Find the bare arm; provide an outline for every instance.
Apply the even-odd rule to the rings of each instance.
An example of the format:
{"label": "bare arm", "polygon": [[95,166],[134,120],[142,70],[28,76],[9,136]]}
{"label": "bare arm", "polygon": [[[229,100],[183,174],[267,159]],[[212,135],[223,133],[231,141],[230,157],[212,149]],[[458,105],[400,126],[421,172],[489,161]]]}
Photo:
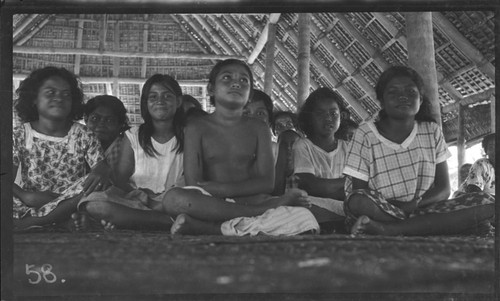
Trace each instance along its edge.
{"label": "bare arm", "polygon": [[362,180],[357,178],[352,178],[352,188],[353,190],[360,189],[369,189],[368,182]]}
{"label": "bare arm", "polygon": [[419,207],[422,207],[438,201],[447,200],[450,194],[450,184],[448,170],[447,162],[445,161],[436,165],[436,169],[434,182],[434,186],[426,192],[424,194],[421,201],[419,203]]}
{"label": "bare arm", "polygon": [[135,169],[135,162],[133,150],[130,143],[129,139],[125,136],[123,139],[121,147],[117,167],[116,165],[116,170],[113,171],[113,176],[115,180],[115,185],[121,189],[127,192],[133,190],[133,187],[129,184],[129,180],[133,173]]}
{"label": "bare arm", "polygon": [[310,195],[320,197],[331,198],[339,200],[345,199],[344,188],[345,179],[343,178],[331,179],[319,178],[309,173],[299,173],[295,175],[297,175],[299,179],[299,188],[303,189]]}
{"label": "bare arm", "polygon": [[202,151],[202,146],[200,126],[199,122],[191,122],[186,126],[184,134],[185,138],[184,143],[184,172],[185,182],[187,186],[192,185],[198,185],[198,183],[204,181],[203,176]]}
{"label": "bare arm", "polygon": [[292,148],[294,143],[299,137],[297,133],[291,130],[287,130],[280,135],[278,142],[279,146],[275,169],[275,182],[274,189],[272,195],[281,195],[285,192],[286,184],[286,178],[293,174],[294,167],[293,152]]}
{"label": "bare arm", "polygon": [[[25,190],[15,183],[13,183],[13,195],[21,200],[24,204],[28,206],[28,207],[39,208],[53,200],[57,198],[59,194],[49,191],[37,191],[31,192]],[[13,166],[13,174],[17,174],[18,166]]]}

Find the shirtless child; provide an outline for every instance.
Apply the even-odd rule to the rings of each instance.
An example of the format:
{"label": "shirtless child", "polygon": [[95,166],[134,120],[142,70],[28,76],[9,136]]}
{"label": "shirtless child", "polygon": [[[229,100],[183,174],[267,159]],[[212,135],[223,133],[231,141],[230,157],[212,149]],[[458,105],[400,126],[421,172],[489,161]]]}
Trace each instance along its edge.
{"label": "shirtless child", "polygon": [[167,214],[177,217],[171,231],[172,233],[193,234],[221,234],[220,223],[238,217],[250,217],[260,215],[268,209],[286,205],[307,205],[307,194],[303,191],[295,189],[280,197],[270,197],[274,184],[274,168],[270,132],[266,124],[259,120],[242,115],[244,106],[248,100],[253,87],[253,78],[250,68],[243,62],[232,58],[215,64],[209,76],[208,90],[211,103],[217,108],[212,114],[201,117],[188,124],[185,130],[184,163],[185,180],[188,187],[170,189],[163,200],[163,207]]}

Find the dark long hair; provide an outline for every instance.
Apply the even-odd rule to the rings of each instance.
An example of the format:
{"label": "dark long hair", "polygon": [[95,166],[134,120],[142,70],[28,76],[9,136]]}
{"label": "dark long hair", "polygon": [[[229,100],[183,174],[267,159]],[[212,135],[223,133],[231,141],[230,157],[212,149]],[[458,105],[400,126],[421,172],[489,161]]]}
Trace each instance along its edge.
{"label": "dark long hair", "polygon": [[[253,98],[252,97],[254,84],[252,83],[254,82],[253,78],[253,74],[249,66],[243,61],[236,59],[225,59],[227,60],[220,61],[214,66],[209,74],[208,81],[209,79],[209,85],[214,86],[215,86],[216,77],[220,72],[223,67],[230,65],[239,65],[244,67],[247,71],[249,75],[250,79],[250,92],[249,99]],[[214,107],[215,105],[215,100],[213,96],[210,96],[210,102]]]}
{"label": "dark long hair", "polygon": [[[148,95],[151,89],[154,84],[160,84],[172,90],[180,102],[182,95],[182,89],[176,80],[169,75],[155,74],[148,79],[145,83],[142,90],[141,95],[140,108],[141,106],[141,115],[145,122],[139,126],[139,143],[147,155],[152,156],[160,155],[159,154],[152,144],[152,135],[154,131],[152,118],[148,109]],[[182,107],[178,107],[174,115],[173,122],[174,133],[177,140],[176,149],[177,154],[183,152],[183,140],[184,142],[183,131],[184,115]]]}
{"label": "dark long hair", "polygon": [[[393,79],[399,77],[406,77],[413,81],[417,87],[420,95],[421,95],[422,103],[419,110],[415,116],[415,120],[419,121],[423,121],[438,122],[431,116],[430,102],[427,96],[425,95],[423,79],[415,70],[409,67],[403,66],[392,66],[383,72],[380,76],[375,88],[376,94],[377,99],[382,103],[384,101],[383,98],[384,91],[389,82]],[[387,114],[382,108],[378,114],[379,119],[383,119],[387,118]]]}
{"label": "dark long hair", "polygon": [[64,68],[49,66],[32,71],[29,76],[20,83],[20,85],[16,91],[17,96],[15,107],[17,114],[22,122],[29,122],[37,120],[39,117],[37,108],[34,106],[34,102],[38,95],[39,89],[45,81],[51,77],[58,77],[66,81],[69,85],[71,93],[72,106],[68,118],[74,121],[80,120],[83,116],[83,93],[81,88],[81,84],[76,75]]}
{"label": "dark long hair", "polygon": [[299,112],[298,119],[300,129],[310,138],[313,134],[313,128],[312,121],[314,117],[313,112],[318,102],[324,99],[331,99],[335,101],[338,105],[340,112],[344,112],[346,110],[340,95],[336,93],[329,88],[325,87],[321,87],[314,91],[308,96]]}

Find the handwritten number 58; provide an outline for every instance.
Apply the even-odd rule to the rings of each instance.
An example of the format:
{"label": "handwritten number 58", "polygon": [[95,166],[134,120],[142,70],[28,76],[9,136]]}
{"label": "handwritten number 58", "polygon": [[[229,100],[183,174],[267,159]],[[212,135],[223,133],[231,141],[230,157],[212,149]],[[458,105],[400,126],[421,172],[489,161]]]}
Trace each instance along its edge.
{"label": "handwritten number 58", "polygon": [[26,274],[29,275],[35,274],[33,278],[28,278],[28,282],[31,284],[36,284],[41,283],[42,279],[47,283],[54,283],[57,279],[56,275],[52,272],[52,266],[49,264],[43,264],[40,269],[40,271],[38,271],[35,267],[35,265],[32,265],[26,264]]}

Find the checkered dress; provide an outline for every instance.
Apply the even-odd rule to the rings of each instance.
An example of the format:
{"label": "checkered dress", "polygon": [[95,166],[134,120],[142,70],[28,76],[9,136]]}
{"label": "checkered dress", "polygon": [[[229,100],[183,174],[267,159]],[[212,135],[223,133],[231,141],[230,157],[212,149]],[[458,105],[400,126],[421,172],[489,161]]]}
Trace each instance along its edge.
{"label": "checkered dress", "polygon": [[426,122],[415,122],[414,128],[406,140],[400,144],[395,143],[383,137],[378,131],[373,122],[368,122],[359,127],[349,147],[344,174],[368,182],[369,188],[380,193],[388,201],[393,200],[408,202],[422,197],[425,192],[430,189],[434,182],[436,165],[448,159],[451,155],[447,148],[441,128],[436,123]]}

